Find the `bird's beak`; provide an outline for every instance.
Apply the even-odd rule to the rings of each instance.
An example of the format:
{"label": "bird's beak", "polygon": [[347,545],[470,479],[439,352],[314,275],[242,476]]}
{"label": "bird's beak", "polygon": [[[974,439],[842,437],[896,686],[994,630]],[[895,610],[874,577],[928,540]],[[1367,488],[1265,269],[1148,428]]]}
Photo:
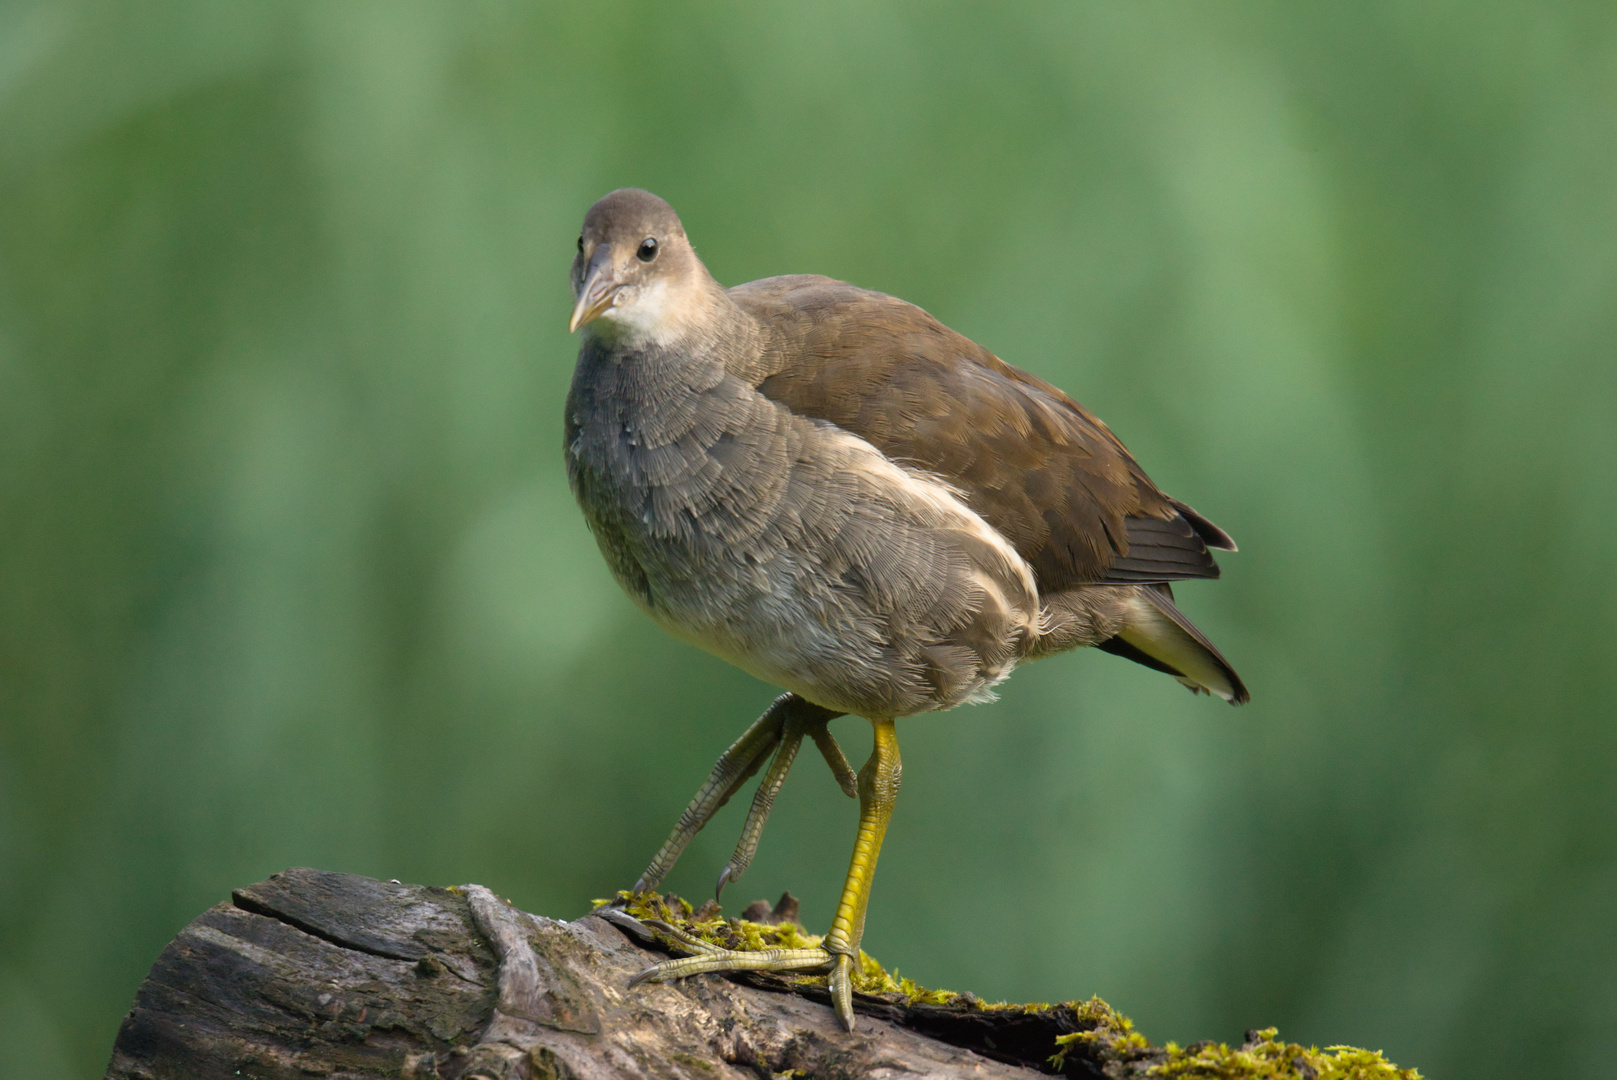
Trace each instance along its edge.
{"label": "bird's beak", "polygon": [[586,268],[583,284],[569,322],[569,334],[595,319],[611,306],[619,286],[614,279],[612,271],[609,244],[603,243],[597,245]]}

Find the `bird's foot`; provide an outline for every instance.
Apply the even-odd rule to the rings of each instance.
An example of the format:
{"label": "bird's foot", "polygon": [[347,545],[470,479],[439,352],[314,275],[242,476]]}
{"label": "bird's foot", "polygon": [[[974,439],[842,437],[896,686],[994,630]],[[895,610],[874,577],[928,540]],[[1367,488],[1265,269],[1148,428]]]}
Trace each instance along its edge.
{"label": "bird's foot", "polygon": [[[852,1033],[854,1026],[852,1002],[854,959],[851,955],[831,951],[820,945],[793,948],[737,949],[725,948],[704,940],[662,920],[633,920],[664,938],[673,947],[690,954],[651,965],[634,976],[629,983],[630,988],[645,983],[658,983],[699,974],[741,971],[761,971],[784,974],[827,975],[834,1011],[846,1030]],[[607,916],[614,922],[635,918],[626,912],[614,911]]]}

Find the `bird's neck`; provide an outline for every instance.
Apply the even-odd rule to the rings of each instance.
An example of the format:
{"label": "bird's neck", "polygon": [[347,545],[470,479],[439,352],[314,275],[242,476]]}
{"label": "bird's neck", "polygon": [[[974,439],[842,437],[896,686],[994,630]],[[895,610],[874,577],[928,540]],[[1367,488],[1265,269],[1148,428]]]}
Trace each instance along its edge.
{"label": "bird's neck", "polygon": [[760,348],[761,334],[758,324],[716,286],[705,300],[701,317],[682,321],[676,334],[636,335],[621,333],[585,333],[575,372],[572,395],[573,423],[611,439],[644,437],[652,446],[677,439],[699,424],[704,410],[714,407],[712,402],[697,408],[694,400],[708,395],[730,376],[749,369]]}
{"label": "bird's neck", "polygon": [[640,287],[632,304],[610,309],[585,329],[586,337],[594,336],[607,350],[625,355],[660,353],[710,352],[716,347],[731,346],[756,347],[757,328],[703,267],[698,272]]}

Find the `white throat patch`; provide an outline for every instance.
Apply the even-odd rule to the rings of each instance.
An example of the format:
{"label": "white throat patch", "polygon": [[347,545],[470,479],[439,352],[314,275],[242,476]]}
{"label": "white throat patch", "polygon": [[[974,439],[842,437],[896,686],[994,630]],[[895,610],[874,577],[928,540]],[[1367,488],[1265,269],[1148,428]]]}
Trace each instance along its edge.
{"label": "white throat patch", "polygon": [[648,284],[627,286],[618,293],[615,303],[601,314],[599,319],[610,324],[610,336],[631,344],[667,345],[681,336],[689,313],[685,310],[687,298],[669,288],[668,281],[660,280]]}

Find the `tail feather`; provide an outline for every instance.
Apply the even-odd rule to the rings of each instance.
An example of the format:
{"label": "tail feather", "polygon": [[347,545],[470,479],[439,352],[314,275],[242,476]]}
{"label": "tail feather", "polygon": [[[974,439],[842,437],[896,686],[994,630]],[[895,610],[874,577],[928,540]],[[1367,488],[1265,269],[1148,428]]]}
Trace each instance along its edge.
{"label": "tail feather", "polygon": [[1213,644],[1174,604],[1166,588],[1147,586],[1138,589],[1139,600],[1131,617],[1116,637],[1100,645],[1103,649],[1173,675],[1194,692],[1208,692],[1234,704],[1249,702],[1250,696],[1236,672]]}

